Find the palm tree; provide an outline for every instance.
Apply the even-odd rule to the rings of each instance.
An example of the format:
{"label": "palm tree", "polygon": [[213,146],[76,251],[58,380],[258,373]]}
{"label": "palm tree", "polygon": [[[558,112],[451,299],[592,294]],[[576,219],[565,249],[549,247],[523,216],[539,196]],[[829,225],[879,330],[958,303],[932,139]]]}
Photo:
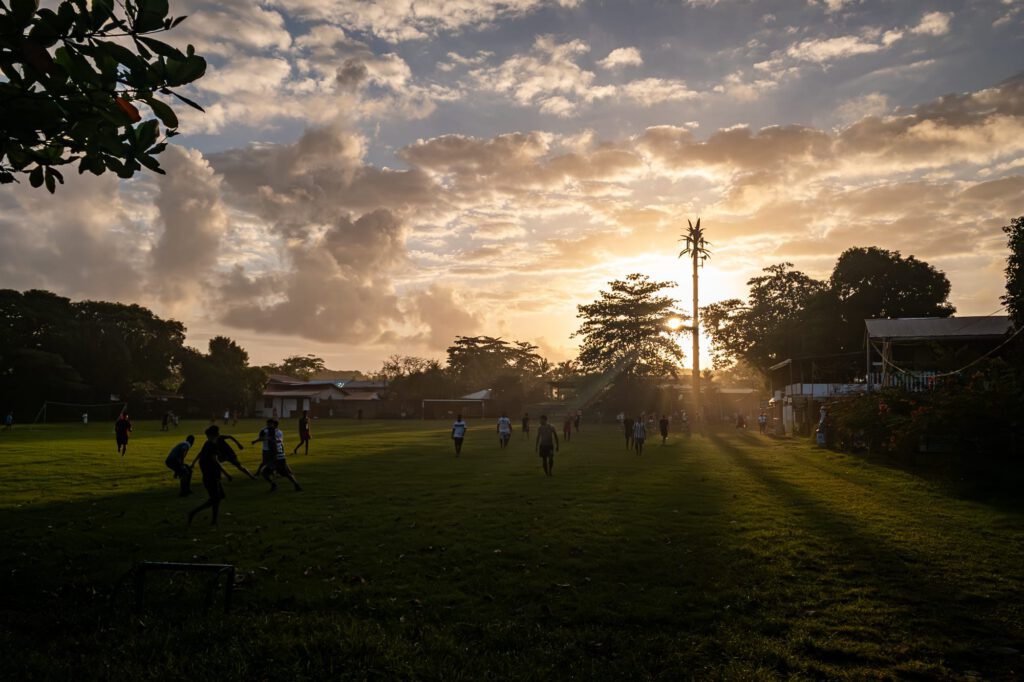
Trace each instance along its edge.
{"label": "palm tree", "polygon": [[702,421],[702,415],[700,381],[699,326],[698,268],[710,257],[709,244],[705,239],[700,218],[698,218],[695,226],[691,221],[687,221],[689,226],[687,231],[679,241],[684,242],[684,248],[679,254],[679,259],[686,255],[692,259],[693,302],[693,314],[692,337],[693,341],[692,378],[695,416],[694,420],[700,430]]}

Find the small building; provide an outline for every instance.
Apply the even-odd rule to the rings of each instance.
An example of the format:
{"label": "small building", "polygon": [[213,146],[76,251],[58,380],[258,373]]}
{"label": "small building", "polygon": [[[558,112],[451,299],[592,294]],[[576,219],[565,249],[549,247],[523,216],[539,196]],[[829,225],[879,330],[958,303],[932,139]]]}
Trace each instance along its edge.
{"label": "small building", "polygon": [[[865,319],[865,373],[844,383],[805,383],[795,380],[792,360],[787,359],[769,368],[773,395],[772,405],[780,434],[810,433],[819,418],[821,408],[832,401],[887,388],[897,388],[913,392],[930,391],[943,377],[952,375],[984,357],[996,355],[1013,329],[1009,317],[1003,315],[929,318]],[[783,378],[788,373],[788,384]]]}
{"label": "small building", "polygon": [[465,417],[477,417],[484,418],[488,416],[488,406],[492,399],[493,389],[483,389],[458,398],[444,399],[423,399],[421,405],[423,419],[447,418],[460,413]]}
{"label": "small building", "polygon": [[299,416],[303,410],[308,410],[312,418],[375,418],[379,416],[382,390],[386,389],[388,382],[315,380],[304,381],[280,375],[273,375],[265,388],[261,413],[263,417],[285,419]]}
{"label": "small building", "polygon": [[867,377],[865,383],[873,387],[899,387],[913,391],[929,390],[937,378],[997,351],[1012,329],[1010,317],[1003,315],[936,318],[865,319],[865,357]]}

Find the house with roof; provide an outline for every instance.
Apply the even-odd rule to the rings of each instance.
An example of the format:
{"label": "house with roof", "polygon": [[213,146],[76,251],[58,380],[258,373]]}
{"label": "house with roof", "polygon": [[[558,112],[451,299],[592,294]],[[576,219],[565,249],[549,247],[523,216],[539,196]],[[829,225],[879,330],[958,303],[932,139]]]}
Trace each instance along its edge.
{"label": "house with roof", "polygon": [[380,416],[382,397],[388,382],[315,380],[305,381],[282,375],[271,375],[262,397],[263,401],[260,413],[263,417],[283,419],[296,418],[304,411],[309,411],[311,418],[373,418]]}

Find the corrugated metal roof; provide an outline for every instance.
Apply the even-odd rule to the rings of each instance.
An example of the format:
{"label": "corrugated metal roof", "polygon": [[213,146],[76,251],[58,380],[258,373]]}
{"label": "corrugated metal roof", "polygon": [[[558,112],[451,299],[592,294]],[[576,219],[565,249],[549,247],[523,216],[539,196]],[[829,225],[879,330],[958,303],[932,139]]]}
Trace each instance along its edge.
{"label": "corrugated metal roof", "polygon": [[870,338],[884,338],[910,340],[920,340],[950,338],[997,338],[1005,335],[1012,327],[1008,316],[962,316],[964,317],[929,318],[866,319],[865,324]]}
{"label": "corrugated metal roof", "polygon": [[491,389],[484,389],[462,396],[462,399],[467,400],[486,400],[491,399],[492,391]]}

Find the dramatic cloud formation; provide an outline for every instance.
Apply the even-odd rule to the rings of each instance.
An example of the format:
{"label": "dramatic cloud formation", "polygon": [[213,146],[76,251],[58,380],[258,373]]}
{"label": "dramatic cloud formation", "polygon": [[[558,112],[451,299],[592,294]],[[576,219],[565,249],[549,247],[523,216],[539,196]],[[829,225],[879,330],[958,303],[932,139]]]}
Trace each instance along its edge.
{"label": "dramatic cloud formation", "polygon": [[681,280],[676,239],[685,219],[702,215],[716,249],[706,269],[705,301],[744,293],[744,281],[768,264],[786,260],[821,277],[844,248],[873,244],[918,255],[948,272],[959,311],[984,314],[998,307],[1004,242],[999,227],[1024,211],[1024,80],[1013,58],[1024,16],[1015,2],[889,3],[882,7],[852,0],[812,0],[771,6],[732,0],[692,0],[650,8],[569,0],[272,2],[183,0],[174,13],[191,15],[173,34],[176,43],[192,42],[211,59],[210,73],[188,92],[206,106],[207,114],[182,110],[183,141],[162,156],[169,175],[122,182],[112,177],[70,176],[55,198],[23,186],[0,188],[0,276],[4,286],[50,288],[68,296],[137,301],[187,322],[196,344],[215,332],[236,336],[261,363],[295,353],[318,352],[333,366],[372,369],[393,352],[438,356],[457,334],[488,333],[533,340],[556,361],[571,354],[576,304],[589,301],[608,280],[639,270],[660,279]]}

